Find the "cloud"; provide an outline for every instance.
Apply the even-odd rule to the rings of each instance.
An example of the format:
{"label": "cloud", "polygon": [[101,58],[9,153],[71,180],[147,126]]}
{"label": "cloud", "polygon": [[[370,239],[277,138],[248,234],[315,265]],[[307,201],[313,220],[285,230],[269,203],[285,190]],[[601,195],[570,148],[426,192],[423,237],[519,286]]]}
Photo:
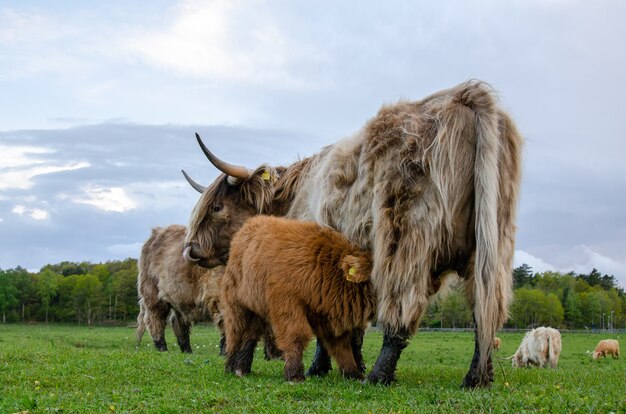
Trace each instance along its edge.
{"label": "cloud", "polygon": [[12,210],[12,212],[18,215],[22,216],[26,215],[36,220],[43,220],[47,219],[49,215],[47,211],[37,208],[28,208],[22,205],[16,205]]}
{"label": "cloud", "polygon": [[58,165],[41,166],[23,169],[4,171],[5,169],[0,169],[0,190],[15,189],[28,189],[32,187],[33,183],[32,179],[37,176],[48,174],[85,168],[91,165],[87,162],[74,162]]}
{"label": "cloud", "polygon": [[160,30],[139,34],[130,39],[123,39],[129,54],[137,55],[150,65],[172,70],[180,74],[221,80],[240,81],[249,83],[262,84],[268,81],[281,81],[276,85],[304,87],[304,83],[288,70],[293,61],[303,59],[312,59],[319,54],[311,53],[310,46],[303,44],[293,45],[289,35],[280,29],[280,25],[275,19],[264,2],[256,1],[251,2],[224,0],[215,1],[186,1],[175,10],[174,18],[168,26]]}
{"label": "cloud", "polygon": [[514,267],[517,267],[523,264],[526,264],[530,266],[534,272],[541,273],[547,271],[555,271],[555,267],[546,262],[540,258],[536,257],[531,254],[521,250],[516,250],[514,258]]}
{"label": "cloud", "polygon": [[547,262],[540,258],[522,250],[515,250],[514,267],[517,267],[525,263],[531,267],[534,272],[541,273],[548,271],[557,271],[563,273],[573,272],[579,274],[588,274],[594,268],[603,274],[614,275],[621,287],[626,287],[626,263],[593,250],[586,246],[582,245],[562,252],[559,262],[566,260],[570,264],[563,266],[555,266]]}
{"label": "cloud", "polygon": [[137,207],[137,203],[127,195],[125,189],[121,187],[111,187],[107,188],[94,186],[90,186],[82,189],[86,193],[86,197],[76,197],[71,200],[77,203],[91,205],[101,210],[113,212],[124,212],[135,209]]}
{"label": "cloud", "polygon": [[603,274],[614,275],[618,280],[622,286],[626,286],[626,263],[607,256],[595,251],[584,245],[577,248],[578,253],[577,255],[578,259],[574,263],[567,271],[572,270],[577,273],[588,273],[594,268]]}

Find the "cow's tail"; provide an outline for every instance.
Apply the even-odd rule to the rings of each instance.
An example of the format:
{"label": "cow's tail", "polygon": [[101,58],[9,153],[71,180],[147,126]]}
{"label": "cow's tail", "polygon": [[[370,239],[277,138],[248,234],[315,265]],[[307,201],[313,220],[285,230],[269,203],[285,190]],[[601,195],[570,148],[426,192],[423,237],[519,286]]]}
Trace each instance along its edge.
{"label": "cow's tail", "polygon": [[481,82],[472,81],[462,85],[457,96],[461,103],[473,111],[475,119],[476,140],[474,169],[475,209],[475,232],[476,248],[474,260],[473,307],[477,333],[478,346],[480,354],[478,364],[478,382],[483,385],[489,384],[491,375],[490,358],[493,345],[493,339],[508,317],[508,306],[512,297],[512,263],[514,251],[515,217],[521,172],[521,155],[522,139],[511,119],[500,107],[491,87]]}
{"label": "cow's tail", "polygon": [[146,328],[145,319],[145,307],[143,303],[143,299],[139,299],[139,305],[140,311],[137,318],[136,339],[136,349],[138,349],[140,345]]}
{"label": "cow's tail", "polygon": [[553,368],[555,368],[555,363],[554,363],[556,359],[555,349],[555,345],[553,340],[553,336],[551,332],[548,332],[548,336],[547,340],[548,344],[548,361],[552,367]]}

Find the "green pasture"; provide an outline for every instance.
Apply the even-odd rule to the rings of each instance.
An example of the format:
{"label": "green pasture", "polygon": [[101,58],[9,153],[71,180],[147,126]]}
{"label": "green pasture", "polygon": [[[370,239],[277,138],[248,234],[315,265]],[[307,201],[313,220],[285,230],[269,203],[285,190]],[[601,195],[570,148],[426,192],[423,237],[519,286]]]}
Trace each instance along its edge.
{"label": "green pasture", "polygon": [[[139,350],[135,349],[133,328],[97,328],[45,325],[0,325],[0,413],[133,413],[274,412],[278,413],[311,412],[400,413],[427,412],[457,413],[462,412],[626,412],[626,358],[592,361],[585,352],[592,349],[600,339],[620,336],[607,334],[563,334],[563,352],[557,369],[512,369],[509,361],[495,362],[496,380],[491,389],[467,391],[459,387],[473,353],[473,336],[469,333],[417,333],[399,360],[397,383],[389,387],[344,380],[334,370],[326,378],[311,378],[300,384],[291,384],[282,380],[282,361],[264,361],[258,349],[251,376],[242,379],[223,373],[223,360],[218,354],[219,334],[213,326],[195,326],[192,336],[193,355],[181,354],[169,329],[167,338],[170,350],[167,354],[156,352],[147,333]],[[368,332],[365,339],[364,355],[369,367],[373,364],[381,346],[382,336],[379,332]],[[503,346],[498,355],[508,356],[515,352],[523,333],[502,333]],[[305,358],[305,365],[309,364],[314,348],[312,341]],[[626,351],[626,341],[622,340],[622,352]]]}

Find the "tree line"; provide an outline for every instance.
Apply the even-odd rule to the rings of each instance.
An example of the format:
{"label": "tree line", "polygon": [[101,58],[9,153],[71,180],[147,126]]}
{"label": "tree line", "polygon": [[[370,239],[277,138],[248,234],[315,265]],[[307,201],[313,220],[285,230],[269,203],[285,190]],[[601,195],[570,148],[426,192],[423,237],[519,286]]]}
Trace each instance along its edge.
{"label": "tree line", "polygon": [[10,322],[72,322],[86,325],[123,323],[135,319],[139,311],[137,301],[137,261],[130,258],[122,261],[112,261],[100,264],[64,262],[53,265],[46,265],[38,273],[32,273],[21,267],[7,270],[0,270],[0,314],[3,323]]}
{"label": "tree line", "polygon": [[[21,267],[0,271],[0,315],[2,322],[54,322],[75,323],[87,325],[120,324],[135,320],[139,310],[137,302],[137,259],[128,258],[122,261],[112,261],[99,264],[66,262],[44,266],[38,273],[32,273]],[[550,272],[534,273],[531,267],[525,264],[513,270],[514,284],[514,299],[510,308],[510,317],[505,327],[512,328],[525,328],[543,325],[571,329],[624,329],[626,325],[626,296],[614,276],[603,275],[595,269],[588,274]],[[421,323],[423,327],[452,328],[471,327],[473,322],[471,310],[466,301],[462,285],[457,285],[446,295],[431,303]]]}
{"label": "tree line", "polygon": [[[564,329],[588,329],[593,330],[626,328],[626,297],[624,289],[620,287],[614,276],[601,273],[595,268],[589,274],[563,273],[549,271],[535,274],[529,265],[523,264],[513,270],[514,286],[514,297],[509,310],[509,318],[504,328],[524,329],[543,325]],[[466,303],[462,286],[455,286],[449,294],[430,304],[421,326],[446,328],[471,327],[473,322],[471,310]]]}

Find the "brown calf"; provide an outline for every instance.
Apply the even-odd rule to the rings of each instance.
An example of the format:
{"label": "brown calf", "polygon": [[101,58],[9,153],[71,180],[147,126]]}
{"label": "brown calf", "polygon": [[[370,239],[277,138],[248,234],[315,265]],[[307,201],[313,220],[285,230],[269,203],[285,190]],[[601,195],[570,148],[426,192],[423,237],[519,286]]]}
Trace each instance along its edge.
{"label": "brown calf", "polygon": [[[364,331],[375,312],[375,301],[369,277],[371,272],[371,260],[369,255],[351,244],[340,233],[311,222],[303,222],[267,216],[258,216],[247,221],[233,239],[222,285],[221,299],[226,337],[226,371],[242,376],[250,372],[255,344],[269,322],[274,333],[277,347],[282,351],[285,362],[284,378],[291,381],[304,381],[302,353],[314,334],[330,354],[336,361],[344,377],[361,379],[365,368],[360,351],[361,342],[355,343],[353,331]],[[308,373],[312,375],[324,375],[330,367],[319,371]]]}

